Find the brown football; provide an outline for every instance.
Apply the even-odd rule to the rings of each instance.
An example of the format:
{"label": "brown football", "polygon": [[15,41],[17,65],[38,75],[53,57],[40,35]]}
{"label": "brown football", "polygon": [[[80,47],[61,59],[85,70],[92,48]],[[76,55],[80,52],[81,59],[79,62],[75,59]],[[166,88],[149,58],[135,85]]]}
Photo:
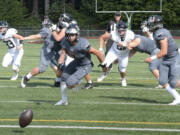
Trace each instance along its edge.
{"label": "brown football", "polygon": [[23,128],[30,124],[32,121],[33,117],[33,113],[31,109],[28,109],[24,110],[21,114],[19,118],[19,124],[21,128]]}

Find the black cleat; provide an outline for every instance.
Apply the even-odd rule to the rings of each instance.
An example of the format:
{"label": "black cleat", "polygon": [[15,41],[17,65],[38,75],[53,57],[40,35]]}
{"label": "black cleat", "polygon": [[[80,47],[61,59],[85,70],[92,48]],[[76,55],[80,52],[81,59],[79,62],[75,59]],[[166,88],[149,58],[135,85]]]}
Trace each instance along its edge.
{"label": "black cleat", "polygon": [[27,83],[29,80],[26,76],[26,75],[22,77],[21,83],[21,87],[24,88],[25,88]]}
{"label": "black cleat", "polygon": [[93,83],[86,83],[85,87],[83,88],[88,89],[94,88],[93,87]]}
{"label": "black cleat", "polygon": [[60,87],[60,82],[59,81],[55,81],[54,86],[55,87]]}

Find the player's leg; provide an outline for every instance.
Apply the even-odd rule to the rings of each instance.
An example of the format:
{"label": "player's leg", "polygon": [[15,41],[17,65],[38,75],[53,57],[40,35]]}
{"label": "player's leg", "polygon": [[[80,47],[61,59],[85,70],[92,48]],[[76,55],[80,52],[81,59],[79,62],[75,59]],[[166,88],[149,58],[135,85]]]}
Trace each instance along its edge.
{"label": "player's leg", "polygon": [[90,74],[87,74],[85,77],[86,82],[87,82],[84,88],[86,89],[90,89],[93,88],[93,83],[90,77]]}
{"label": "player's leg", "polygon": [[13,58],[13,54],[10,54],[9,52],[5,54],[2,61],[2,66],[3,68],[7,68],[8,66],[12,64]]}
{"label": "player's leg", "polygon": [[11,78],[11,80],[16,80],[18,78],[18,74],[21,63],[22,58],[24,54],[24,50],[21,48],[20,50],[16,50],[15,54],[14,55],[13,63],[12,64],[12,68],[14,72],[14,74]]}
{"label": "player's leg", "polygon": [[128,55],[121,57],[118,58],[118,67],[121,77],[122,81],[120,82],[122,82],[122,86],[124,87],[127,86],[126,75],[126,69],[128,65]]}
{"label": "player's leg", "polygon": [[[108,52],[104,60],[103,64],[108,68],[109,68],[109,67],[118,57],[113,49],[111,48]],[[102,82],[105,78],[108,73],[108,70],[105,70],[101,73],[103,74],[99,77],[98,77],[97,81],[100,82]]]}
{"label": "player's leg", "polygon": [[44,54],[44,52],[42,49],[41,52],[40,59],[40,63],[39,67],[36,67],[31,70],[31,72],[30,72],[26,75],[23,76],[21,81],[21,85],[23,88],[26,87],[27,82],[31,79],[31,77],[35,76],[41,73],[45,72],[50,62],[49,58],[48,60],[47,58]]}

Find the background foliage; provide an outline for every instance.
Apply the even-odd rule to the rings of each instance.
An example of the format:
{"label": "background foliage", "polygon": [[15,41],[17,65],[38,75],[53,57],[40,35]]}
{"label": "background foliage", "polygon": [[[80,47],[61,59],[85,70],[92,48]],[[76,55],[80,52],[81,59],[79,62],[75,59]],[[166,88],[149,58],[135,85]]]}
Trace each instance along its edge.
{"label": "background foliage", "polygon": [[[49,0],[49,5],[48,14],[55,24],[57,22],[60,14],[64,12],[68,12],[72,14],[74,18],[78,19],[78,23],[86,28],[91,29],[104,29],[107,22],[113,19],[113,14],[95,14],[95,0]],[[13,26],[26,26],[24,27],[30,26],[39,27],[43,18],[45,14],[45,0],[38,0],[38,8],[37,13],[38,11],[38,16],[33,16],[32,12],[34,7],[33,2],[37,0],[0,0],[0,10],[1,8],[0,16],[0,20],[6,20]],[[149,9],[156,10],[155,8],[159,3],[153,5],[151,2],[153,0],[107,0],[109,1],[103,0],[98,0],[98,4],[99,10],[113,10],[118,9],[134,10],[136,9],[145,10]],[[172,29],[176,29],[180,27],[180,11],[179,13],[180,5],[180,0],[163,0],[163,12],[159,14],[163,16],[165,26]],[[132,23],[132,29],[139,29],[139,25],[142,20],[147,19],[148,16],[152,14],[149,13],[145,14],[139,13],[133,14]],[[127,21],[126,16],[122,15],[123,20]],[[155,0],[158,1],[160,0]]]}

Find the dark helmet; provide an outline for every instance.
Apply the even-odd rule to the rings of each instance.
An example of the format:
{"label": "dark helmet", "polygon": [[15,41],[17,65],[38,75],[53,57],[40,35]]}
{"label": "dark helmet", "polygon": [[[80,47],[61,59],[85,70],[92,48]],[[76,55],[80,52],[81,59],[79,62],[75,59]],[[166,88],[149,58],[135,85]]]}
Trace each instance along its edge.
{"label": "dark helmet", "polygon": [[117,30],[127,30],[128,27],[126,23],[122,21],[120,21],[119,23],[118,21],[117,27],[116,25]]}
{"label": "dark helmet", "polygon": [[66,30],[66,36],[68,36],[70,34],[77,34],[75,35],[79,36],[80,32],[79,26],[75,24],[72,24],[68,26]]}
{"label": "dark helmet", "polygon": [[45,16],[43,22],[42,23],[42,27],[47,27],[47,28],[51,27],[53,23],[52,22],[48,17],[49,16]]}
{"label": "dark helmet", "polygon": [[161,16],[159,15],[153,15],[149,17],[148,20],[148,26],[151,31],[161,28],[163,28],[163,20]]}
{"label": "dark helmet", "polygon": [[63,28],[68,26],[69,23],[70,25],[70,23],[73,19],[74,18],[70,15],[72,14],[64,13],[60,15],[58,24],[59,28]]}
{"label": "dark helmet", "polygon": [[116,11],[115,14],[115,16],[121,16],[121,12],[120,11]]}
{"label": "dark helmet", "polygon": [[0,20],[0,28],[5,27],[3,28],[8,28],[8,24],[7,21],[2,20],[1,22]]}

